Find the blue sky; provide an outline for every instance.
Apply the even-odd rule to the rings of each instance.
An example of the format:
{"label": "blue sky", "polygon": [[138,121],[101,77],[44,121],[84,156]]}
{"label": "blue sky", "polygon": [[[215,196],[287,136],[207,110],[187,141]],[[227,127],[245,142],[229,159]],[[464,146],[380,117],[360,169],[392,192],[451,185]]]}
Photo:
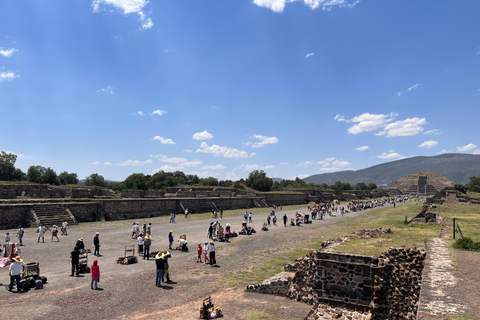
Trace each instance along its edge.
{"label": "blue sky", "polygon": [[19,154],[16,166],[26,171],[31,164],[51,167],[57,172],[76,172],[81,179],[93,173],[102,174],[106,179],[120,181],[132,173],[151,174],[159,170],[174,171],[234,180],[247,177],[252,170],[264,170],[268,176],[288,179],[341,170],[360,169],[401,158],[421,155],[430,156],[448,152],[480,153],[478,116],[480,103],[480,37],[479,1],[356,0],[160,0],[30,1],[6,0],[0,3],[0,150]]}

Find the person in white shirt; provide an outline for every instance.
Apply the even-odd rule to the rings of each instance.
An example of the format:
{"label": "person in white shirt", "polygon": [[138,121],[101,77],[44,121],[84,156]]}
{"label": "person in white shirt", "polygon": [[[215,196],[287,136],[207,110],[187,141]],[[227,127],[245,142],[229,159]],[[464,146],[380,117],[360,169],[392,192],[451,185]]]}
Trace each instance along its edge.
{"label": "person in white shirt", "polygon": [[62,223],[62,235],[68,235],[67,232],[67,227],[68,223],[64,220]]}
{"label": "person in white shirt", "polygon": [[137,239],[138,247],[139,256],[141,256],[143,253],[143,247],[144,241],[143,234],[140,234]]}
{"label": "person in white shirt", "polygon": [[37,243],[40,242],[40,238],[42,238],[42,242],[44,242],[44,234],[46,230],[45,225],[44,227],[42,223],[38,228],[38,238]]}
{"label": "person in white shirt", "polygon": [[22,271],[25,264],[20,256],[18,256],[12,259],[12,263],[9,268],[10,281],[9,290],[11,292],[13,288],[15,280],[17,287],[17,291],[22,291],[21,285],[20,284]]}
{"label": "person in white shirt", "polygon": [[208,250],[209,248],[207,240],[206,242],[205,240],[203,248],[204,260],[205,265],[209,259],[208,256]]}
{"label": "person in white shirt", "polygon": [[24,230],[22,226],[19,226],[19,228],[17,232],[17,237],[19,241],[19,246],[23,246],[23,242],[22,241],[24,234]]}
{"label": "person in white shirt", "polygon": [[210,246],[208,248],[209,255],[210,261],[210,266],[216,265],[215,252],[215,245],[213,241],[210,241]]}

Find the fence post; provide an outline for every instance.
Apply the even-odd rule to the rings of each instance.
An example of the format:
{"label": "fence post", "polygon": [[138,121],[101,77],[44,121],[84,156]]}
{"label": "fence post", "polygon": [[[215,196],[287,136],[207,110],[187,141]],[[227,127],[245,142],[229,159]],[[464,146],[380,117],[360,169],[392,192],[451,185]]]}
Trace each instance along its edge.
{"label": "fence post", "polygon": [[407,221],[407,216],[405,216],[405,224],[407,224],[408,220]]}
{"label": "fence post", "polygon": [[453,218],[453,238],[455,241],[455,235],[456,225],[455,227],[456,218]]}

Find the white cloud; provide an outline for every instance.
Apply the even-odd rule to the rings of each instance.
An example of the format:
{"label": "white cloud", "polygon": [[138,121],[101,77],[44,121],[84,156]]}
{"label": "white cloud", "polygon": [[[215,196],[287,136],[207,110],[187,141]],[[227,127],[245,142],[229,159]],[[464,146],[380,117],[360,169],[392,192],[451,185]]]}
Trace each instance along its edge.
{"label": "white cloud", "polygon": [[313,56],[315,56],[315,53],[311,52],[313,53],[309,53],[304,57],[309,58]]}
{"label": "white cloud", "polygon": [[[361,0],[303,0],[304,4],[309,7],[313,10],[320,8],[327,11],[331,10],[331,8],[335,6],[340,7],[345,7],[352,8]],[[253,3],[258,6],[267,8],[277,13],[280,13],[284,11],[285,5],[288,2],[294,2],[298,0],[253,0]]]}
{"label": "white cloud", "polygon": [[439,152],[442,153],[449,153],[451,152],[445,149],[443,149]]}
{"label": "white cloud", "polygon": [[260,140],[260,142],[256,142],[252,144],[252,147],[255,148],[259,148],[264,146],[267,144],[273,144],[278,143],[278,138],[274,137],[269,137],[255,134],[253,137],[256,139]]}
{"label": "white cloud", "polygon": [[16,78],[21,77],[18,74],[10,70],[6,71],[4,71],[0,73],[0,82],[7,81],[11,81]]}
{"label": "white cloud", "polygon": [[439,129],[434,129],[432,130],[428,130],[423,133],[426,135],[438,135],[442,133]]}
{"label": "white cloud", "polygon": [[145,116],[144,112],[142,111],[138,111],[137,114],[141,116]]}
{"label": "white cloud", "polygon": [[377,156],[378,158],[383,159],[394,159],[403,158],[403,156],[398,153],[393,151],[394,150],[391,150],[387,152],[383,152],[382,154]]}
{"label": "white cloud", "polygon": [[91,164],[95,165],[99,165],[101,163],[98,161],[96,161]]}
{"label": "white cloud", "polygon": [[216,106],[212,106],[211,109],[216,110],[220,109]]}
{"label": "white cloud", "polygon": [[187,149],[182,151],[188,153],[193,153],[193,150]]}
{"label": "white cloud", "polygon": [[99,93],[103,93],[102,92],[108,93],[112,95],[114,94],[113,87],[109,85],[110,86],[108,86],[104,88],[103,87],[96,91]]}
{"label": "white cloud", "polygon": [[396,96],[398,97],[402,95],[402,92],[396,92]]}
{"label": "white cloud", "polygon": [[240,168],[241,169],[245,171],[262,170],[268,169],[272,169],[276,167],[273,165],[264,165],[252,164],[250,165],[241,165]]}
{"label": "white cloud", "polygon": [[472,151],[472,150],[477,148],[476,144],[470,143],[468,145],[457,147],[457,151],[462,152],[467,152]]}
{"label": "white cloud", "polygon": [[384,127],[388,123],[392,121],[396,115],[392,113],[388,115],[384,114],[377,114],[363,113],[362,115],[356,116],[349,121],[357,123],[349,128],[347,133],[354,134],[359,134],[359,133],[372,131]]}
{"label": "white cloud", "polygon": [[[200,146],[195,152],[206,153],[212,154],[215,156],[221,156],[227,158],[248,158],[249,156],[247,152],[243,151],[237,149],[224,146],[215,145],[209,146],[206,142],[202,142]],[[254,154],[249,155],[253,157]]]}
{"label": "white cloud", "polygon": [[4,56],[5,57],[9,57],[13,55],[14,53],[18,51],[18,49],[12,48],[8,49],[1,47],[0,48],[0,55]]}
{"label": "white cloud", "polygon": [[152,112],[153,115],[157,115],[161,116],[167,113],[167,111],[163,110],[156,110]]}
{"label": "white cloud", "polygon": [[344,118],[345,117],[339,114],[337,114],[334,118],[334,120],[341,122],[346,121],[346,119]]}
{"label": "white cloud", "polygon": [[346,167],[348,167],[352,164],[350,162],[343,160],[335,160],[335,157],[329,157],[322,161],[317,162],[317,164],[321,164],[322,166],[321,171],[327,171],[329,172],[341,170],[346,170]]}
{"label": "white cloud", "polygon": [[159,161],[167,163],[171,163],[168,165],[164,165],[157,169],[153,170],[153,172],[164,171],[185,171],[186,168],[191,167],[195,167],[203,164],[202,161],[198,160],[189,161],[185,158],[169,157],[162,155],[159,155],[155,156],[150,156],[153,157],[159,158]]}
{"label": "white cloud", "polygon": [[205,131],[197,133],[196,132],[193,136],[193,139],[198,140],[208,140],[213,138],[213,135],[205,130]]}
{"label": "white cloud", "polygon": [[354,150],[361,151],[365,151],[369,149],[369,146],[361,146],[359,147],[358,147]]}
{"label": "white cloud", "polygon": [[406,136],[412,136],[421,133],[424,129],[420,126],[427,124],[426,118],[413,117],[415,118],[409,118],[386,125],[383,130],[374,135],[381,136],[391,137]]}
{"label": "white cloud", "polygon": [[111,6],[123,12],[124,15],[127,15],[136,13],[141,24],[141,29],[146,30],[151,28],[154,24],[150,17],[147,17],[143,11],[145,7],[150,1],[148,0],[92,0],[92,7],[94,12],[97,13],[101,11],[106,11],[105,6]]}
{"label": "white cloud", "polygon": [[438,145],[438,141],[430,140],[424,142],[417,147],[422,148],[432,148]]}
{"label": "white cloud", "polygon": [[105,166],[109,166],[114,165],[110,162],[105,162],[104,164]]}
{"label": "white cloud", "polygon": [[156,136],[151,140],[159,141],[163,144],[175,144],[175,142],[171,139],[166,139],[160,136]]}
{"label": "white cloud", "polygon": [[151,164],[154,162],[150,159],[145,160],[147,161],[134,160],[130,160],[124,161],[118,164],[120,166],[131,166],[135,167],[144,166],[150,164]]}
{"label": "white cloud", "polygon": [[226,168],[226,166],[219,164],[221,165],[207,165],[202,167],[202,170],[222,170]]}
{"label": "white cloud", "polygon": [[331,162],[335,160],[335,157],[328,157],[330,158],[326,158],[325,160],[317,162],[317,164],[325,164]]}
{"label": "white cloud", "polygon": [[297,164],[298,167],[307,166],[309,166],[314,165],[314,161],[305,161],[303,162],[299,162],[301,163]]}
{"label": "white cloud", "polygon": [[239,180],[239,178],[237,174],[233,171],[231,171],[226,173],[226,179],[228,180],[235,181]]}
{"label": "white cloud", "polygon": [[418,88],[422,85],[424,84],[422,83],[418,83],[406,89],[406,91],[411,91]]}
{"label": "white cloud", "polygon": [[280,166],[284,166],[288,165],[288,162],[280,162],[279,164]]}

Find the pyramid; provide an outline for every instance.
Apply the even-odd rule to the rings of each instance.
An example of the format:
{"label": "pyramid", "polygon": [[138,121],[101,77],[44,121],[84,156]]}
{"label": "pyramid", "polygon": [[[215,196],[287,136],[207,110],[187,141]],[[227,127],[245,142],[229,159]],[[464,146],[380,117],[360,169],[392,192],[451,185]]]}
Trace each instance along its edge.
{"label": "pyramid", "polygon": [[440,191],[447,187],[454,187],[455,183],[447,178],[433,172],[416,172],[411,174],[396,181],[390,183],[386,188],[390,190],[395,189],[400,191],[404,194],[411,194],[434,195]]}

